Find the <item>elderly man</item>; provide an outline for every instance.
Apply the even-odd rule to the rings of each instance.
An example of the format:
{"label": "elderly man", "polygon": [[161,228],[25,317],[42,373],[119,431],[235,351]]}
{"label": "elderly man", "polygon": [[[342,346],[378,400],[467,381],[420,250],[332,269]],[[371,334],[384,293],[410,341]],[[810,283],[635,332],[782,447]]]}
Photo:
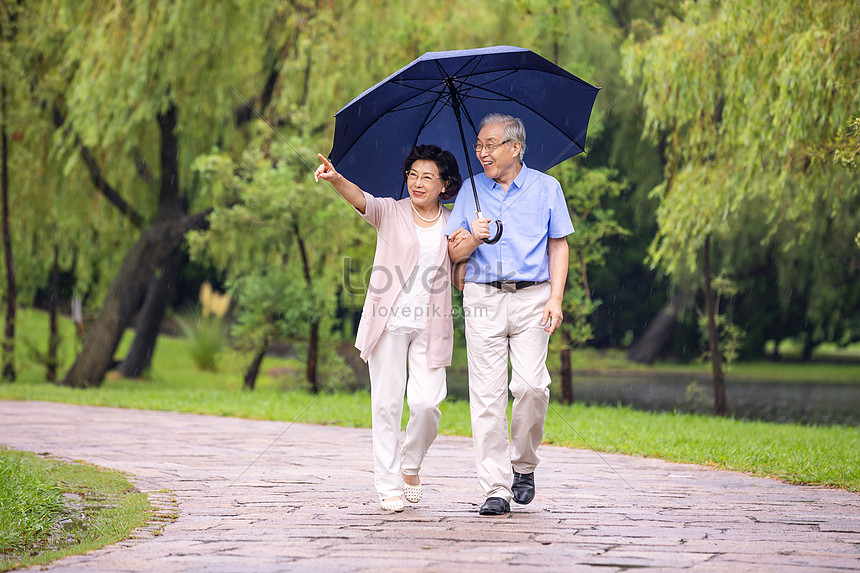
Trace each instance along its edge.
{"label": "elderly man", "polygon": [[[525,150],[525,130],[521,120],[503,114],[491,114],[483,119],[474,148],[485,172],[474,177],[480,204],[487,218],[474,219],[477,208],[472,193],[459,193],[447,224],[450,256],[453,262],[468,260],[463,291],[469,377],[471,418],[478,478],[486,498],[478,513],[482,515],[503,515],[510,512],[510,500],[528,505],[535,496],[534,471],[540,460],[536,452],[542,440],[549,395],[550,376],[545,365],[549,338],[562,322],[562,299],[568,268],[569,253],[566,236],[574,231],[562,190],[556,179],[527,167],[522,160]],[[504,231],[498,243],[486,244],[492,220],[501,220]],[[507,409],[509,387],[514,398],[509,439]],[[512,377],[508,386],[508,360],[512,367]]]}

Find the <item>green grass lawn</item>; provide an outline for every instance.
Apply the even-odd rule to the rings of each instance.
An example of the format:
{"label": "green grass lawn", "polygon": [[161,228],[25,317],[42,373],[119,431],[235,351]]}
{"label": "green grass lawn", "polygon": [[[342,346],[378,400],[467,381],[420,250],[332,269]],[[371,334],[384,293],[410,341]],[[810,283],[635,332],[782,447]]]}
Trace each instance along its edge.
{"label": "green grass lawn", "polygon": [[134,530],[145,524],[151,508],[147,495],[137,491],[123,475],[87,464],[66,462],[39,455],[0,448],[0,571],[26,566],[43,564],[66,555],[80,554],[126,538]]}
{"label": "green grass lawn", "polygon": [[[740,421],[706,416],[675,414],[657,414],[612,407],[566,406],[553,402],[547,418],[545,441],[551,444],[652,457],[748,472],[755,475],[776,477],[792,483],[825,485],[860,492],[860,428],[839,426],[818,427]],[[77,390],[44,383],[44,369],[32,360],[19,360],[19,382],[0,385],[0,399],[40,400],[106,406],[175,411],[272,420],[370,427],[370,405],[368,392],[346,392],[338,382],[328,387],[328,380],[337,380],[338,372],[330,373],[322,386],[328,390],[317,396],[303,391],[302,365],[295,360],[266,358],[255,392],[241,391],[242,376],[248,360],[229,351],[220,357],[218,373],[196,370],[184,339],[162,337],[159,341],[152,373],[144,380],[126,380],[109,377],[100,388]],[[470,436],[468,405],[465,401],[445,401],[439,432],[452,435]],[[617,370],[624,366],[620,355],[584,351],[575,355],[577,369],[586,363],[594,369]],[[44,346],[46,317],[36,312],[23,312],[21,333],[34,345]],[[807,370],[799,379],[828,381],[831,374],[827,371]],[[627,364],[628,370],[671,368],[671,364],[648,367]],[[799,365],[779,365],[780,372],[787,372]],[[74,350],[67,344],[67,362]],[[705,370],[704,366],[695,365],[686,367]]]}

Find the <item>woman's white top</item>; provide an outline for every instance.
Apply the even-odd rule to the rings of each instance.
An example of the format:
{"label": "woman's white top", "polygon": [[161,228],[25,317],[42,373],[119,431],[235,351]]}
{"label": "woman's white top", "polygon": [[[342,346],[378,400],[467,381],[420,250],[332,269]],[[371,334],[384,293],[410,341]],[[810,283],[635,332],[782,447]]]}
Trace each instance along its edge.
{"label": "woman's white top", "polygon": [[[415,224],[415,229],[418,237],[419,251],[417,262],[403,289],[391,310],[391,314],[385,329],[396,334],[403,334],[426,329],[429,298],[430,294],[429,289],[433,282],[433,278],[439,270],[436,264],[441,244],[440,234],[444,232],[444,226],[441,218],[431,227],[424,228]],[[401,277],[391,277],[396,281]]]}

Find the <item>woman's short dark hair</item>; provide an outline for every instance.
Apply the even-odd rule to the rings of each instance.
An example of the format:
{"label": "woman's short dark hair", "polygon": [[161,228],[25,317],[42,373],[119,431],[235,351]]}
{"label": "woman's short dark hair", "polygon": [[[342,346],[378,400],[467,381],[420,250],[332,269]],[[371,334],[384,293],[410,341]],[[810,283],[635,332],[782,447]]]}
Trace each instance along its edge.
{"label": "woman's short dark hair", "polygon": [[438,169],[440,177],[443,183],[444,189],[439,198],[444,201],[449,201],[455,198],[462,184],[462,180],[457,161],[452,153],[435,145],[418,145],[412,149],[403,164],[404,174],[410,170],[415,161],[426,160],[434,162]]}

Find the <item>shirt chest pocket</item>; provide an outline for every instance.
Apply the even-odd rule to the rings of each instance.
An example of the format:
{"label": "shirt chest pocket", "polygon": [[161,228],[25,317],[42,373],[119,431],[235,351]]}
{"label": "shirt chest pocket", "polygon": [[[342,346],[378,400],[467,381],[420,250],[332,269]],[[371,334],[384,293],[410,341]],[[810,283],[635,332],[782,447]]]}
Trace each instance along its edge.
{"label": "shirt chest pocket", "polygon": [[501,220],[511,223],[511,230],[515,230],[521,235],[527,237],[541,237],[547,233],[549,218],[549,208],[541,198],[530,197],[527,193],[506,205],[506,212]]}

